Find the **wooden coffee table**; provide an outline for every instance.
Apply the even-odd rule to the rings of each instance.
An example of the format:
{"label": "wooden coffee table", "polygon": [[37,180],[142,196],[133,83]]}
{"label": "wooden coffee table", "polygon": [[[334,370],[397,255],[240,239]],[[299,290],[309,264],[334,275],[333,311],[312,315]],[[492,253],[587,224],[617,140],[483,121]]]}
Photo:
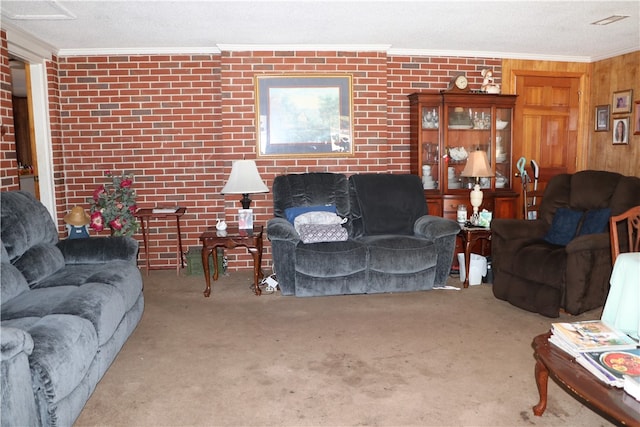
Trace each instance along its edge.
{"label": "wooden coffee table", "polygon": [[614,423],[620,425],[640,426],[640,411],[634,407],[638,408],[638,402],[621,389],[608,386],[601,382],[578,363],[568,354],[548,342],[551,332],[534,337],[532,345],[534,349],[534,356],[536,360],[535,375],[540,400],[533,408],[534,415],[540,416],[544,413],[547,403],[547,389],[548,377],[550,376],[561,386],[585,405]]}

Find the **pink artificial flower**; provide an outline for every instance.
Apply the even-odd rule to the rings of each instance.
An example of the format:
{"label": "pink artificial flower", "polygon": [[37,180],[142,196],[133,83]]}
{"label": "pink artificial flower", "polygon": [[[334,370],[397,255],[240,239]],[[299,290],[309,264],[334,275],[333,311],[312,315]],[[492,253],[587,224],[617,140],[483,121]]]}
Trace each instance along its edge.
{"label": "pink artificial flower", "polygon": [[123,223],[122,225],[121,221],[120,217],[117,218],[109,222],[110,229],[111,228],[115,230],[121,230],[123,227]]}
{"label": "pink artificial flower", "polygon": [[126,188],[131,187],[133,181],[130,179],[123,179],[120,184],[121,189],[122,188]]}
{"label": "pink artificial flower", "polygon": [[105,193],[105,189],[104,185],[101,185],[95,189],[93,195],[93,200],[97,202],[102,194]]}
{"label": "pink artificial flower", "polygon": [[129,207],[129,211],[134,215],[137,210],[137,205],[134,204]]}
{"label": "pink artificial flower", "polygon": [[100,211],[96,211],[90,215],[90,228],[91,228],[98,232],[102,231],[104,228],[104,220],[102,215]]}

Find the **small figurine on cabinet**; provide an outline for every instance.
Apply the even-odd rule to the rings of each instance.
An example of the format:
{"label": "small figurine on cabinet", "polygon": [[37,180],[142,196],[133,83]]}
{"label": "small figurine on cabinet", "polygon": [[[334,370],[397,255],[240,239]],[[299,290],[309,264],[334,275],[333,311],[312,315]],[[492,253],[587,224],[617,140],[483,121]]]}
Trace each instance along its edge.
{"label": "small figurine on cabinet", "polygon": [[486,93],[496,94],[500,94],[500,86],[494,82],[493,73],[491,69],[484,69],[480,72],[484,79],[481,86],[481,90]]}
{"label": "small figurine on cabinet", "polygon": [[71,210],[63,219],[66,224],[69,239],[90,238],[88,228],[90,221],[90,217],[81,206],[74,206]]}

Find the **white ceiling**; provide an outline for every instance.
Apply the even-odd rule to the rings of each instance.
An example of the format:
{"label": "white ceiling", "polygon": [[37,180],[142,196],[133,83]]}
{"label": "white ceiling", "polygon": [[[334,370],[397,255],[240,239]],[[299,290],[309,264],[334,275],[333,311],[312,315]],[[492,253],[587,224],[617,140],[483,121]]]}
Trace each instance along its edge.
{"label": "white ceiling", "polygon": [[[38,39],[60,56],[114,53],[218,52],[224,50],[297,49],[326,50],[382,50],[394,54],[465,56],[558,60],[588,62],[640,50],[640,1],[319,1],[125,1],[1,0],[2,24],[10,37],[16,32]],[[590,23],[612,15],[629,15],[627,19],[605,26],[597,26]]]}

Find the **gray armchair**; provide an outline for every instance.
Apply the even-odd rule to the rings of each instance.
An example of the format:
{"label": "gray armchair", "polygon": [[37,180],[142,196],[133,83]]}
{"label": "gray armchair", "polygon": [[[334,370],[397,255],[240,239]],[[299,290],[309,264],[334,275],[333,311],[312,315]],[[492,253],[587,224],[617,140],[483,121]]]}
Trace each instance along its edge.
{"label": "gray armchair", "polygon": [[[283,295],[310,296],[427,290],[445,284],[452,262],[456,236],[461,228],[454,221],[428,215],[421,180],[415,175],[381,174],[357,174],[347,179],[344,174],[324,173],[307,173],[278,176],[273,182],[274,218],[267,223],[267,234],[272,246],[274,269]],[[348,240],[303,243],[293,224],[286,218],[288,208],[326,206],[334,206],[336,214],[347,219]]]}

